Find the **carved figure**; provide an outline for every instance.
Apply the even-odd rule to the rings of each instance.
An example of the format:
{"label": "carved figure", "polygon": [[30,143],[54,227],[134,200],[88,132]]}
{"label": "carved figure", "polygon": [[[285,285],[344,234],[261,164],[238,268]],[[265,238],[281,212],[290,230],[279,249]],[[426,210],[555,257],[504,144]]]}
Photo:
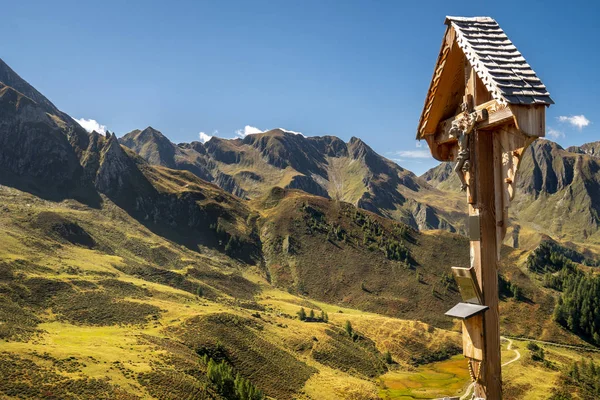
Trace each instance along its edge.
{"label": "carved figure", "polygon": [[464,117],[454,120],[451,125],[449,135],[457,139],[458,143],[458,155],[456,159],[456,163],[454,170],[458,175],[461,182],[461,190],[465,191],[468,185],[466,181],[466,174],[470,169],[470,160],[469,139],[468,135],[470,134],[474,126],[476,118],[476,115],[471,115],[465,112]]}

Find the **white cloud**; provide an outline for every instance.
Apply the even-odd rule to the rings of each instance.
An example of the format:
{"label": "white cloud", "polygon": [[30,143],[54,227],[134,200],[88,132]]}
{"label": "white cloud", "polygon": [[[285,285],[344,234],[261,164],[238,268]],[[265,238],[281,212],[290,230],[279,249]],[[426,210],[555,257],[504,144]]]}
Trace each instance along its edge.
{"label": "white cloud", "polygon": [[99,133],[104,134],[106,133],[107,129],[106,125],[102,125],[95,120],[93,119],[84,119],[86,118],[77,119],[73,119],[82,126],[86,131],[90,132],[95,131]]}
{"label": "white cloud", "polygon": [[290,133],[297,135],[306,136],[304,135],[300,132],[288,130],[283,128],[276,128],[278,129],[285,132]]}
{"label": "white cloud", "polygon": [[431,153],[427,150],[407,150],[405,151],[400,151],[394,152],[394,155],[399,156],[401,160],[402,159],[406,159],[407,158],[412,159],[431,158]]}
{"label": "white cloud", "polygon": [[200,142],[205,143],[209,141],[213,136],[209,135],[204,132],[199,132],[199,138]]}
{"label": "white cloud", "polygon": [[565,136],[563,132],[555,129],[553,128],[549,128],[547,132],[547,135],[552,138],[555,139],[562,138],[560,137],[564,138]]}
{"label": "white cloud", "polygon": [[580,130],[584,127],[588,126],[590,124],[590,120],[589,120],[583,115],[575,115],[573,116],[559,116],[558,119],[561,122],[566,122],[576,127]]}
{"label": "white cloud", "polygon": [[248,125],[247,125],[242,129],[236,130],[235,133],[238,137],[243,138],[247,136],[247,135],[254,134],[263,133],[263,131],[258,128]]}

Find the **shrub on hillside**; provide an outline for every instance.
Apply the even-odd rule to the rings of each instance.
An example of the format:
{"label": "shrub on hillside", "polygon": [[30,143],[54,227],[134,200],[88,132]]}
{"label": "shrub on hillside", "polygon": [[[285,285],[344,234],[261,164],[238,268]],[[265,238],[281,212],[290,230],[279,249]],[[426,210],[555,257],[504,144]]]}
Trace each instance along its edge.
{"label": "shrub on hillside", "polygon": [[307,316],[306,317],[306,313],[304,309],[305,308],[301,308],[298,312],[297,314],[299,319],[302,321],[305,321]]}
{"label": "shrub on hillside", "polygon": [[233,369],[223,361],[216,363],[213,359],[209,359],[207,366],[207,377],[214,386],[217,392],[227,399],[236,400],[260,400],[264,399],[264,394],[249,381],[238,373],[234,375]]}
{"label": "shrub on hillside", "polygon": [[536,343],[532,342],[528,342],[527,347],[527,348],[530,352],[531,359],[534,361],[542,362],[545,360],[545,356],[544,349],[537,345]]}

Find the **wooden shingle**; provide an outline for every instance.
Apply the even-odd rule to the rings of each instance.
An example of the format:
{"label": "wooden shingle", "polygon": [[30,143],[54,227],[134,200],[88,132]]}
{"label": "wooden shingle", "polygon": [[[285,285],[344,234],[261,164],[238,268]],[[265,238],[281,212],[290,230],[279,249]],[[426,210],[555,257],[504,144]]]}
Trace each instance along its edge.
{"label": "wooden shingle", "polygon": [[487,17],[476,17],[472,18],[447,16],[445,23],[455,29],[458,44],[494,98],[500,103],[517,104],[554,104],[546,88],[522,55],[512,43],[494,19]]}

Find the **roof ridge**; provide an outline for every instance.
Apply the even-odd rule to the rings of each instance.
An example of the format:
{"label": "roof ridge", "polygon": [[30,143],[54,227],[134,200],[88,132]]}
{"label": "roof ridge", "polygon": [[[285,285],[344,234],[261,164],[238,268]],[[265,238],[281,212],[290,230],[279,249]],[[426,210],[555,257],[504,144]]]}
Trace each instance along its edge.
{"label": "roof ridge", "polygon": [[451,16],[446,16],[445,19],[445,24],[449,24],[450,21],[465,22],[490,22],[497,23],[493,18],[486,16],[471,17]]}

